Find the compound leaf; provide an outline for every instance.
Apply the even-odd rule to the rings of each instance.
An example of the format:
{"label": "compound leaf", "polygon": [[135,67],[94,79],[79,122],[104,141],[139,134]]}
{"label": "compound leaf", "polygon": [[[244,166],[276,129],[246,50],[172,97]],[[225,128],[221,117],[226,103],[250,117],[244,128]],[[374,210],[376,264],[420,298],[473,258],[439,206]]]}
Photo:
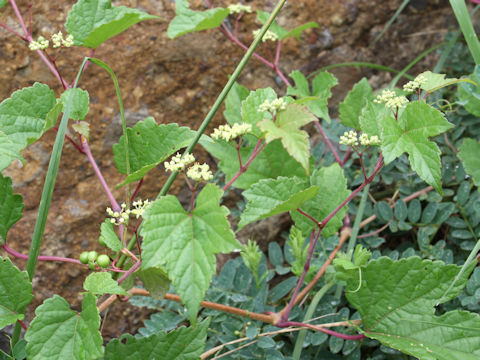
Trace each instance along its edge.
{"label": "compound leaf", "polygon": [[24,88],[16,91],[7,99],[0,104],[0,130],[6,135],[13,144],[16,151],[21,151],[28,145],[40,138],[44,131],[47,115],[52,108],[56,105],[56,101],[54,93],[46,84],[36,83],[33,86]]}
{"label": "compound leaf", "polygon": [[465,138],[462,144],[459,148],[458,156],[462,161],[464,167],[467,173],[472,176],[474,182],[476,186],[480,186],[480,157],[478,156],[480,152],[480,145],[477,140],[469,138]]}
{"label": "compound leaf", "polygon": [[114,230],[113,224],[110,221],[106,220],[105,222],[101,224],[101,231],[100,236],[101,240],[105,243],[106,246],[115,252],[118,252],[123,249],[123,245]]}
{"label": "compound leaf", "polygon": [[16,323],[17,320],[23,320],[24,317],[23,312],[26,307],[33,299],[32,286],[27,273],[19,270],[16,266],[11,263],[10,259],[0,257],[0,328],[3,328],[8,325]]}
{"label": "compound leaf", "polygon": [[357,130],[360,130],[359,118],[363,108],[367,103],[368,100],[373,100],[373,91],[371,87],[366,78],[362,78],[359,82],[354,85],[353,89],[349,91],[343,102],[340,103],[339,108],[339,115],[341,122],[344,126],[353,128]]}
{"label": "compound leaf", "polygon": [[308,175],[309,170],[310,147],[308,134],[299,128],[317,119],[307,109],[295,104],[289,104],[284,111],[278,111],[275,122],[270,119],[263,119],[258,125],[261,130],[265,132],[265,137],[267,144],[276,139],[281,139],[283,145],[289,154],[301,164]]}
{"label": "compound leaf", "polygon": [[[141,179],[145,174],[178,150],[188,145],[192,140],[195,135],[195,132],[186,127],[180,127],[176,124],[157,125],[155,121],[152,117],[147,117],[146,119],[137,123],[131,128],[127,129],[130,170],[131,174],[127,178],[121,185],[122,186],[131,182]],[[118,170],[121,174],[126,174],[125,151],[125,136],[122,136],[117,144],[113,145],[114,161]]]}
{"label": "compound leaf", "polygon": [[99,313],[96,304],[96,297],[90,293],[86,293],[83,300],[81,313],[71,310],[69,303],[62,297],[55,295],[47,300],[35,310],[36,316],[31,323],[25,335],[27,342],[27,358],[33,360],[41,360],[46,359],[51,360],[76,359],[74,360],[93,359],[97,359],[103,356],[103,341],[99,331],[100,319]]}
{"label": "compound leaf", "polygon": [[241,215],[241,219],[238,225],[238,231],[247,224],[254,221],[299,208],[302,204],[316,195],[319,189],[316,185],[307,188],[307,180],[294,177],[292,178],[279,177],[276,179],[264,179],[251,186],[247,191],[243,192],[243,196],[249,200],[245,210]]}
{"label": "compound leaf", "polygon": [[89,110],[89,93],[86,91],[79,88],[74,89],[69,89],[63,92],[60,98],[61,103],[63,104],[63,108],[66,108],[66,106],[70,97],[70,92],[75,91],[71,105],[69,114],[69,118],[76,120],[84,120]]}
{"label": "compound leaf", "polygon": [[143,216],[144,220],[142,231],[143,240],[142,253],[143,260],[142,265],[143,269],[164,265],[177,292],[188,309],[191,321],[194,322],[201,302],[210,284],[210,279],[215,273],[215,254],[229,252],[241,247],[235,238],[226,217],[229,212],[227,208],[218,204],[223,192],[215,184],[207,184],[197,196],[196,205],[191,213],[186,212],[176,197],[169,195],[162,197],[151,204]]}
{"label": "compound leaf", "polygon": [[65,26],[69,34],[73,36],[75,45],[80,45],[94,49],[98,47],[103,42],[119,34],[140,21],[159,18],[136,9],[128,8],[124,6],[112,6],[110,0],[79,0],[69,12]]}
{"label": "compound leaf", "polygon": [[331,88],[337,85],[338,81],[336,77],[326,71],[321,72],[315,76],[312,82],[312,89],[311,91],[307,80],[303,74],[299,71],[295,70],[289,76],[296,82],[294,87],[289,86],[287,89],[287,95],[293,95],[297,97],[297,103],[305,104],[313,114],[320,118],[322,118],[329,122],[331,121],[328,111],[327,102],[331,95]]}
{"label": "compound leaf", "polygon": [[[302,205],[300,209],[320,222],[339,206],[351,193],[347,188],[347,181],[344,176],[343,171],[337,163],[327,167],[323,167],[314,171],[310,179],[310,185],[319,187],[320,189],[315,197]],[[332,219],[327,223],[322,232],[322,236],[326,238],[335,234],[342,224],[343,219],[347,211],[347,207],[342,207]],[[309,234],[316,227],[313,221],[296,211],[291,211],[290,213],[297,228],[304,234]]]}
{"label": "compound leaf", "polygon": [[181,327],[170,332],[161,331],[157,333],[147,337],[136,338],[129,334],[124,335],[119,339],[114,339],[109,342],[105,351],[105,360],[126,360],[149,359],[176,360],[195,360],[199,359],[205,347],[209,320],[206,320],[194,327]]}
{"label": "compound leaf", "polygon": [[13,194],[12,180],[8,177],[4,177],[0,173],[0,240],[3,244],[6,240],[7,234],[10,228],[22,217],[22,213],[24,206],[22,196],[18,194]]}
{"label": "compound leaf", "polygon": [[474,265],[462,274],[451,289],[449,289],[462,267],[454,265],[446,265],[442,262],[426,260],[415,257],[395,261],[385,257],[369,262],[366,267],[362,267],[362,286],[358,289],[358,271],[350,277],[347,283],[346,297],[361,315],[365,335],[381,342],[386,345],[423,360],[474,360],[480,357],[480,315],[459,310],[450,311],[440,316],[435,315],[435,306],[452,299],[457,296],[466,283]]}
{"label": "compound leaf", "polygon": [[[305,171],[299,163],[292,157],[287,152],[283,147],[279,139],[268,144],[257,156],[245,172],[238,177],[232,186],[242,189],[247,189],[253,184],[262,179],[273,178],[280,176],[293,176],[305,178]],[[214,141],[206,137],[200,139],[201,145],[205,147],[209,153],[220,160],[218,164],[219,168],[225,173],[227,182],[236,174],[240,167],[237,152],[235,146],[222,140],[218,140]],[[243,164],[245,164],[255,147],[256,139],[251,136],[247,137],[250,144],[240,149]]]}
{"label": "compound leaf", "polygon": [[176,0],[176,16],[169,24],[167,32],[168,36],[172,39],[183,35],[192,32],[205,30],[219,27],[223,21],[229,14],[229,10],[219,7],[203,11],[194,11],[189,8],[188,0]]}
{"label": "compound leaf", "polygon": [[87,276],[85,280],[83,285],[85,290],[90,292],[96,295],[109,294],[115,294],[128,296],[129,294],[116,282],[118,281],[113,280],[111,274],[107,272],[94,272]]}
{"label": "compound leaf", "polygon": [[450,129],[453,125],[449,123],[441,112],[421,101],[415,101],[409,103],[399,118],[397,123],[393,117],[385,117],[383,124],[382,147],[386,165],[405,152],[409,153],[409,159],[412,169],[426,182],[434,187],[437,192],[442,193],[441,182],[441,175],[440,150],[434,142],[428,140],[429,137],[436,136]]}

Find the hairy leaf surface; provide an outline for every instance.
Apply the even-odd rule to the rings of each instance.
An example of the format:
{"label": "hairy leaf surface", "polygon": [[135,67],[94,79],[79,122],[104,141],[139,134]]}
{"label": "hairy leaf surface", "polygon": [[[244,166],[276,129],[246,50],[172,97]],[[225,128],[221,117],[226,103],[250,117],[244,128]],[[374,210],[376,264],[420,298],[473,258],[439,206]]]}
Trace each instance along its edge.
{"label": "hairy leaf surface", "polygon": [[69,34],[73,35],[74,39],[74,44],[78,46],[80,45],[94,49],[107,40],[119,34],[140,21],[151,19],[157,19],[158,17],[146,13],[139,10],[122,6],[112,6],[110,0],[79,0],[69,12],[65,26]]}
{"label": "hairy leaf surface", "polygon": [[474,266],[470,266],[459,278],[453,287],[449,290],[452,283],[459,273],[461,267],[454,265],[446,265],[442,262],[426,260],[415,257],[394,261],[385,256],[369,263],[362,270],[362,285],[357,292],[359,278],[357,274],[352,275],[348,281],[346,296],[350,303],[360,312],[365,335],[378,340],[386,345],[418,358],[428,360],[474,360],[480,357],[480,315],[459,310],[450,311],[440,316],[435,315],[435,306],[450,300],[457,296],[466,283]]}
{"label": "hairy leaf surface", "polygon": [[8,325],[16,323],[17,320],[23,320],[24,317],[23,312],[27,305],[33,300],[32,285],[26,272],[20,270],[7,258],[0,258],[0,328],[3,328]]}
{"label": "hairy leaf surface", "polygon": [[386,165],[397,158],[405,152],[409,153],[409,159],[412,169],[426,182],[434,187],[437,192],[442,193],[441,182],[441,175],[440,150],[436,144],[427,138],[438,135],[453,127],[453,125],[447,121],[442,113],[421,101],[415,101],[409,103],[399,117],[397,123],[393,117],[386,117],[383,124],[382,149]]}
{"label": "hairy leaf surface", "polygon": [[276,179],[264,179],[253,185],[249,189],[242,194],[248,201],[247,207],[242,214],[238,229],[239,230],[247,224],[254,221],[299,208],[305,202],[311,199],[317,194],[319,187],[315,186],[308,187],[308,182],[303,179],[293,177],[293,178],[280,177]]}
{"label": "hairy leaf surface", "polygon": [[105,360],[133,360],[144,359],[179,360],[195,360],[199,359],[205,347],[208,327],[210,321],[206,320],[194,327],[181,327],[170,332],[161,331],[148,337],[136,338],[129,334],[124,335],[119,339],[114,339],[108,343],[105,353]]}
{"label": "hairy leaf surface", "polygon": [[113,280],[111,274],[107,272],[94,272],[89,274],[85,280],[83,285],[85,290],[90,292],[96,295],[109,294],[115,294],[128,296],[128,293],[116,282],[118,281]]}
{"label": "hairy leaf surface", "polygon": [[188,309],[191,321],[195,320],[200,304],[210,283],[211,277],[215,274],[216,264],[215,254],[229,252],[241,247],[235,238],[226,217],[229,212],[227,208],[218,204],[223,192],[216,185],[207,184],[197,196],[195,209],[190,213],[184,209],[176,197],[169,195],[162,197],[151,204],[144,215],[144,221],[142,229],[143,242],[142,251],[143,260],[141,268],[146,269],[163,265],[166,269],[175,289]]}
{"label": "hairy leaf surface", "polygon": [[343,102],[340,103],[339,108],[339,114],[341,122],[344,126],[353,128],[357,130],[360,130],[359,118],[363,108],[367,103],[368,100],[373,100],[373,91],[371,87],[366,78],[362,78],[359,82],[355,84],[353,88],[348,93]]}
{"label": "hairy leaf surface", "polygon": [[71,310],[69,303],[63,298],[57,295],[44,301],[35,311],[36,316],[31,323],[25,335],[27,342],[27,358],[33,360],[57,360],[72,359],[76,360],[97,359],[103,356],[103,341],[99,331],[100,319],[95,296],[90,293],[86,293],[83,300],[81,313]]}
{"label": "hairy leaf surface", "polygon": [[59,100],[63,103],[63,108],[66,108],[71,92],[75,91],[71,105],[69,114],[69,118],[76,120],[84,120],[89,110],[89,93],[86,91],[79,88],[74,89],[69,89],[63,92]]}
{"label": "hairy leaf surface", "polygon": [[123,245],[114,230],[113,224],[110,221],[106,220],[105,222],[101,224],[101,231],[100,236],[101,240],[105,243],[106,246],[115,252],[118,252],[123,249]]}

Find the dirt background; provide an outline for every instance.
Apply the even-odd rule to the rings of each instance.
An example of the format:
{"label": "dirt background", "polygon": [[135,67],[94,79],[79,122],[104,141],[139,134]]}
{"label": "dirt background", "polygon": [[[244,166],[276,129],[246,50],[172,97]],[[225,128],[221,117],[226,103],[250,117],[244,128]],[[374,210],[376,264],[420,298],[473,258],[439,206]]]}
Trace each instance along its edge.
{"label": "dirt background", "polygon": [[[153,116],[158,123],[176,123],[196,129],[243,55],[243,50],[226,39],[219,31],[213,30],[187,35],[171,41],[166,34],[168,23],[174,16],[174,2],[169,0],[123,0],[113,4],[134,7],[160,17],[159,21],[151,20],[135,25],[127,31],[103,44],[97,49],[95,56],[108,63],[118,76],[129,123]],[[281,25],[290,28],[315,20],[320,27],[303,33],[301,42],[289,38],[282,47],[281,69],[286,75],[296,68],[308,74],[324,66],[347,61],[365,61],[401,69],[426,49],[443,41],[447,31],[457,26],[447,0],[413,0],[382,39],[373,46],[368,46],[401,4],[402,0],[297,0],[287,2],[278,19]],[[97,241],[108,202],[87,159],[70,144],[66,143],[40,254],[70,257],[77,257],[82,251],[94,249],[101,251]],[[91,125],[90,147],[108,183],[112,188],[123,180],[113,164],[112,147],[122,133],[114,88],[107,73],[98,67],[89,66],[79,85],[89,91],[91,104],[87,120]],[[23,196],[25,207],[22,220],[9,231],[8,245],[27,255],[55,133],[53,129],[22,153],[27,163],[14,162],[4,173],[13,179],[15,190]],[[29,50],[23,41],[1,28],[0,33],[0,100],[7,98],[15,90],[40,82],[46,83],[60,95],[61,87],[37,55]],[[78,310],[81,300],[82,283],[89,270],[85,267],[47,262],[38,265],[33,284],[35,298],[27,313],[26,322],[31,320],[34,308],[55,294],[61,294]],[[74,0],[62,1],[37,1],[32,8],[34,37],[41,35],[48,36],[61,30]],[[118,302],[112,308],[102,331],[106,339],[128,332],[134,333],[149,312]],[[363,68],[343,67],[332,70],[341,84],[334,88],[332,113],[335,114],[335,105],[362,76],[368,77],[375,88],[391,80],[391,74]],[[286,89],[275,74],[257,60],[251,60],[238,81],[250,89],[271,86],[281,95]],[[89,49],[74,48],[50,51],[63,77],[71,82],[84,56],[90,53]],[[148,173],[140,192],[140,198],[154,198],[166,179],[165,172],[160,168]],[[240,28],[241,40],[248,44],[252,41],[251,30],[259,27],[253,13],[242,17]],[[267,222],[252,229],[264,244],[277,237],[281,229]],[[408,72],[413,75],[433,67],[438,56],[435,51]],[[1,22],[20,32],[12,7],[7,5],[0,17]],[[245,1],[255,9],[272,10],[276,1]],[[273,48],[263,44],[258,51],[268,59],[272,58]],[[181,182],[177,181],[172,188],[171,193],[187,196]],[[220,111],[209,128],[213,129],[224,121]],[[26,2],[18,1],[21,12],[27,14]],[[231,1],[214,1],[214,5],[227,6]],[[123,190],[114,190],[115,197],[122,200]],[[201,1],[190,1],[195,8],[202,9]],[[14,262],[23,270],[26,262],[18,259]]]}

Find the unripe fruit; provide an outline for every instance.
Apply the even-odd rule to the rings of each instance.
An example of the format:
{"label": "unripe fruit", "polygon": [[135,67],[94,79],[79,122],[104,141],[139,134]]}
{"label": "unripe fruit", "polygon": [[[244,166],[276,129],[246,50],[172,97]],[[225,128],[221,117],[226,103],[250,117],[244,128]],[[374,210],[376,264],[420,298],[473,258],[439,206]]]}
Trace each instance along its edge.
{"label": "unripe fruit", "polygon": [[83,264],[87,264],[89,259],[88,258],[89,252],[85,251],[81,253],[79,257],[79,261]]}
{"label": "unripe fruit", "polygon": [[103,268],[106,268],[110,263],[110,259],[107,255],[103,254],[99,255],[96,261],[99,266]]}
{"label": "unripe fruit", "polygon": [[96,270],[95,265],[95,263],[90,261],[88,263],[90,269],[92,270]]}
{"label": "unripe fruit", "polygon": [[93,262],[97,259],[98,255],[99,254],[95,251],[92,251],[88,252],[88,261]]}
{"label": "unripe fruit", "polygon": [[102,246],[106,247],[106,243],[104,241],[102,236],[100,236],[98,240],[99,244]]}

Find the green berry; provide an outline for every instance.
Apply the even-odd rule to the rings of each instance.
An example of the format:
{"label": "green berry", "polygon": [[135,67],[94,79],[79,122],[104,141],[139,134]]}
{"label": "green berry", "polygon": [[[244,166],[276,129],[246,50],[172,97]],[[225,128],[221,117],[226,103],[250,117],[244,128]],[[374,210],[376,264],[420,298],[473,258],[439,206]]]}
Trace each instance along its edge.
{"label": "green berry", "polygon": [[104,241],[102,236],[100,236],[98,240],[99,244],[102,246],[106,247],[106,243]]}
{"label": "green berry", "polygon": [[96,260],[97,263],[100,267],[105,268],[110,264],[110,259],[107,255],[103,254],[100,254]]}
{"label": "green berry", "polygon": [[88,263],[90,269],[92,270],[96,270],[95,265],[95,263],[90,261]]}
{"label": "green berry", "polygon": [[88,252],[88,261],[93,262],[97,259],[98,255],[99,254],[95,251],[92,251]]}
{"label": "green berry", "polygon": [[79,257],[79,261],[83,264],[87,264],[88,262],[88,258],[89,252],[85,251],[81,253]]}

